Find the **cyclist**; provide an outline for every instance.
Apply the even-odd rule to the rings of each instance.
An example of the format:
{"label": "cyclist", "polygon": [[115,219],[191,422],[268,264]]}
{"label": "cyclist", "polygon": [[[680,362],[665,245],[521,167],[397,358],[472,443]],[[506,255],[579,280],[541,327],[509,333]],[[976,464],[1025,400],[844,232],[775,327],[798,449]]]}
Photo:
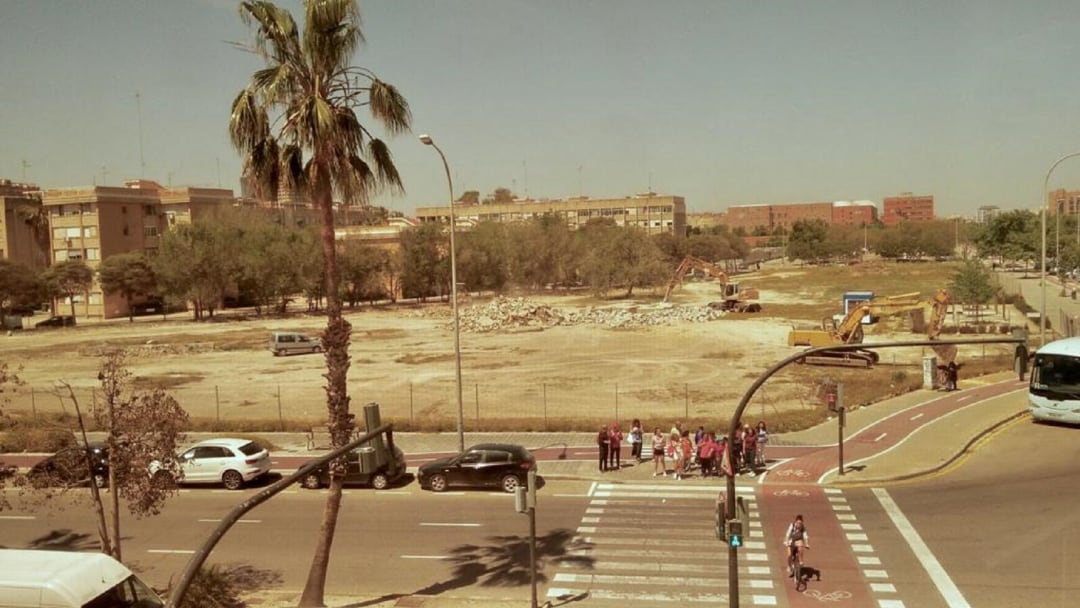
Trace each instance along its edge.
{"label": "cyclist", "polygon": [[810,548],[809,543],[809,537],[803,517],[800,513],[794,519],[788,527],[784,539],[784,544],[788,551],[788,577],[795,575],[792,569],[793,558],[797,558],[800,566],[802,565],[803,557],[803,551]]}

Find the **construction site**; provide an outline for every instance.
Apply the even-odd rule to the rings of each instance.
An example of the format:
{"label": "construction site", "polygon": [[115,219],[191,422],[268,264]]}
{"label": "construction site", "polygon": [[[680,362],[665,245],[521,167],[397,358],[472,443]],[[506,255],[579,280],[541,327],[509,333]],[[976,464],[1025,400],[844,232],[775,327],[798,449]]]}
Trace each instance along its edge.
{"label": "construction site", "polygon": [[[573,291],[506,295],[474,294],[460,302],[461,404],[468,428],[498,429],[502,425],[531,429],[576,426],[574,420],[641,420],[663,425],[678,419],[718,421],[728,416],[751,384],[767,367],[808,347],[940,338],[963,333],[1007,334],[1027,320],[1006,306],[973,308],[951,301],[945,287],[956,267],[946,264],[827,267],[801,266],[777,261],[735,276],[692,260],[678,267],[665,287],[635,293],[635,299],[610,299]],[[102,352],[119,347],[127,349],[136,387],[164,386],[194,418],[224,421],[256,420],[272,426],[287,420],[319,420],[325,413],[322,355],[273,356],[266,346],[270,332],[283,330],[318,335],[325,321],[320,315],[300,312],[276,318],[233,313],[211,323],[190,321],[189,315],[81,325],[75,328],[13,332],[0,343],[0,360],[23,365],[19,376],[27,383],[12,395],[9,411],[72,412],[70,401],[56,391],[57,382],[67,382],[84,405],[98,399],[97,374]],[[353,326],[349,386],[353,405],[380,402],[384,416],[416,430],[451,429],[458,407],[451,308],[446,302],[405,303],[363,308],[347,314]],[[907,390],[921,382],[923,362],[929,355],[973,371],[977,362],[991,362],[1008,370],[1011,347],[894,348],[810,358],[779,373],[756,394],[749,410],[755,418],[818,408],[821,383],[846,381],[852,408],[872,401],[871,393]]]}

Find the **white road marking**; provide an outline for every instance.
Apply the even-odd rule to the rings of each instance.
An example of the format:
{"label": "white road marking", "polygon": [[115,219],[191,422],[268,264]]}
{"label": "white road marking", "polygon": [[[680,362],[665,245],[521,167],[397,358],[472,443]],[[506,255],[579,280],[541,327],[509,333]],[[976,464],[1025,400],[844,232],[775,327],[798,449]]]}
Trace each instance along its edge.
{"label": "white road marking", "polygon": [[860,565],[881,565],[880,559],[876,557],[872,556],[857,556],[857,560]]}
{"label": "white road marking", "polygon": [[587,494],[591,497],[594,493],[599,483],[594,481],[590,486],[590,488]]}
{"label": "white road marking", "polygon": [[864,541],[868,540],[867,535],[862,533],[846,533],[847,540],[852,541]]}
{"label": "white road marking", "polygon": [[873,441],[875,442],[879,442],[880,441],[888,435],[888,433],[881,433],[880,435],[876,437]]}
{"label": "white road marking", "polygon": [[844,530],[858,531],[863,529],[861,524],[855,523],[842,523],[840,527]]}
{"label": "white road marking", "polygon": [[[201,523],[219,523],[223,520],[219,519],[199,519],[198,522]],[[252,520],[240,519],[234,523],[262,523],[262,520]]]}
{"label": "white road marking", "polygon": [[450,559],[450,556],[436,555],[401,555],[400,557],[403,559],[420,559],[441,560]]}
{"label": "white road marking", "polygon": [[878,602],[879,608],[905,608],[905,604],[899,600],[893,600],[890,599],[886,600],[879,600]]}
{"label": "white road marking", "polygon": [[[670,604],[697,603],[724,605],[728,603],[728,595],[721,594],[662,593],[664,592],[652,593],[624,592],[599,589],[584,590],[580,589],[552,588],[547,592],[547,597],[552,599],[572,597],[582,595],[598,600],[608,600],[625,602],[666,603]],[[755,605],[775,605],[775,596],[762,596],[772,598],[772,603],[759,603],[755,597]]]}
{"label": "white road marking", "polygon": [[589,497],[589,494],[563,494],[557,493],[550,496],[556,497],[579,498]]}
{"label": "white road marking", "polygon": [[148,553],[163,554],[193,554],[196,552],[193,550],[168,550],[162,549],[158,550],[152,549],[147,551]]}
{"label": "white road marking", "polygon": [[37,518],[34,516],[6,516],[0,515],[0,519],[5,520],[33,520]]}
{"label": "white road marking", "polygon": [[482,524],[478,523],[452,523],[430,522],[422,522],[418,525],[422,526],[435,527],[481,527]]}
{"label": "white road marking", "polygon": [[884,570],[873,570],[863,570],[863,576],[867,578],[880,578],[887,579],[889,574]]}
{"label": "white road marking", "polygon": [[854,552],[865,553],[873,553],[874,551],[872,545],[866,544],[852,544],[851,547]]}
{"label": "white road marking", "polygon": [[900,533],[907,542],[943,597],[950,608],[970,608],[970,605],[925,543],[910,522],[902,512],[885,489],[874,487],[873,492]]}
{"label": "white road marking", "polygon": [[625,575],[579,574],[569,573],[556,573],[553,582],[560,583],[603,584],[624,585],[674,585],[682,587],[714,587],[726,584],[727,578],[684,577]]}
{"label": "white road marking", "polygon": [[890,583],[871,583],[870,587],[873,592],[878,593],[895,593],[896,589],[894,585]]}
{"label": "white road marking", "polygon": [[925,415],[924,413],[920,413],[911,417],[909,420],[913,421],[918,419],[924,416]]}
{"label": "white road marking", "polygon": [[971,395],[965,395],[956,399],[957,403],[963,402],[971,397]]}

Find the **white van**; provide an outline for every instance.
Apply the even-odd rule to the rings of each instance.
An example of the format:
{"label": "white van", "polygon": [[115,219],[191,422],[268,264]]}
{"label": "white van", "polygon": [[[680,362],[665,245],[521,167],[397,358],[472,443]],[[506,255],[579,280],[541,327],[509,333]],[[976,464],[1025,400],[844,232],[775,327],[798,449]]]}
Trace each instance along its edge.
{"label": "white van", "polygon": [[125,566],[108,555],[93,553],[36,550],[0,550],[0,608],[161,608],[164,604],[160,598]]}
{"label": "white van", "polygon": [[277,356],[287,355],[297,353],[318,353],[322,351],[322,344],[320,339],[310,337],[304,334],[295,332],[272,332],[270,340],[270,350]]}

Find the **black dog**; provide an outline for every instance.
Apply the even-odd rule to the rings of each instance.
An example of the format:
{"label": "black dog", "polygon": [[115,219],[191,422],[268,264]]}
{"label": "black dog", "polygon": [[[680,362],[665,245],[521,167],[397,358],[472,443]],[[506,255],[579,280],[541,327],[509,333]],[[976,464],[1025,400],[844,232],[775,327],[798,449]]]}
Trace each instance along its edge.
{"label": "black dog", "polygon": [[804,565],[801,568],[801,577],[802,581],[807,582],[813,579],[820,582],[821,580],[821,572],[819,569]]}

